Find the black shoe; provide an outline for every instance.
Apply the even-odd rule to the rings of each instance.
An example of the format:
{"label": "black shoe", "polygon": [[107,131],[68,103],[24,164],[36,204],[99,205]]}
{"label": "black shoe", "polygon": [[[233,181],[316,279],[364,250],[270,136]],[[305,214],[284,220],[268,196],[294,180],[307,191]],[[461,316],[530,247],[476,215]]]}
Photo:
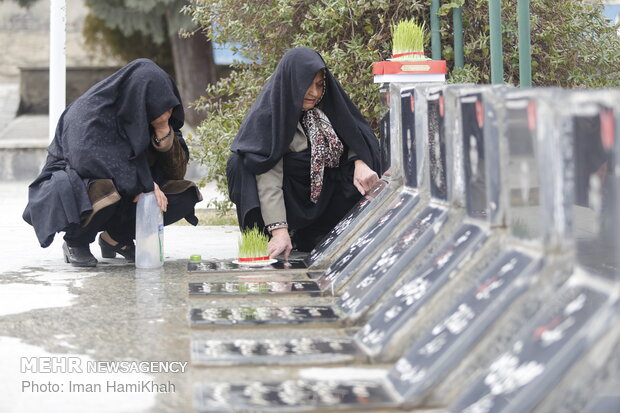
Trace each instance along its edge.
{"label": "black shoe", "polygon": [[65,262],[67,263],[71,263],[72,266],[79,267],[96,267],[98,261],[91,253],[88,245],[81,247],[69,247],[65,241],[62,246]]}
{"label": "black shoe", "polygon": [[117,253],[125,257],[129,261],[135,261],[135,247],[133,244],[129,245],[123,245],[119,243],[116,245],[112,245],[107,242],[102,238],[100,233],[98,238],[98,242],[101,248],[101,253],[103,258],[115,258]]}

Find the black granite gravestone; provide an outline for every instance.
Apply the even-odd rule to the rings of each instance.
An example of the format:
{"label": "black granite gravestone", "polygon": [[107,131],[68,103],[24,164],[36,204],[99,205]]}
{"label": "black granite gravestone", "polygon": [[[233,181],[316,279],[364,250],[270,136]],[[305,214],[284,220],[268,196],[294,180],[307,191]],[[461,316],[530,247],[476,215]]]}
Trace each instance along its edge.
{"label": "black granite gravestone", "polygon": [[461,115],[463,132],[462,136],[463,150],[464,172],[466,195],[466,203],[468,215],[475,218],[486,218],[487,214],[487,182],[485,170],[486,163],[484,133],[484,104],[480,93],[472,93],[461,98]]}
{"label": "black granite gravestone", "polygon": [[263,282],[249,281],[245,282],[233,281],[216,283],[212,282],[204,282],[200,283],[196,282],[189,283],[189,296],[240,295],[265,294],[271,293],[276,294],[290,293],[288,294],[300,294],[319,295],[320,291],[316,282],[312,281],[271,281]]}
{"label": "black granite gravestone", "polygon": [[416,134],[415,121],[415,98],[414,89],[405,87],[401,92],[401,109],[402,131],[402,139],[401,137],[403,159],[404,177],[405,185],[409,187],[418,187],[417,166]]}
{"label": "black granite gravestone", "polygon": [[553,385],[560,379],[572,362],[579,358],[596,337],[595,332],[601,334],[601,323],[608,324],[613,321],[609,316],[612,312],[605,305],[610,298],[607,294],[582,286],[577,287],[565,286],[557,295],[549,306],[523,330],[511,348],[493,361],[482,377],[476,380],[469,390],[450,407],[450,412],[481,411],[489,412],[512,411],[529,411],[543,398]]}
{"label": "black granite gravestone", "polygon": [[193,273],[235,272],[262,272],[272,270],[282,270],[305,269],[306,265],[302,259],[290,259],[287,261],[279,260],[275,260],[275,262],[267,263],[262,266],[232,262],[235,260],[217,260],[189,261],[187,267],[188,272]]}
{"label": "black granite gravestone", "polygon": [[322,290],[328,291],[334,294],[338,293],[343,286],[355,275],[359,264],[365,260],[368,254],[373,252],[380,245],[384,242],[401,223],[403,218],[408,214],[419,201],[419,197],[415,194],[410,192],[402,192],[384,214],[378,218],[374,224],[366,231],[329,266],[321,276],[318,281]]}
{"label": "black granite gravestone", "polygon": [[250,339],[224,340],[200,340],[192,341],[191,352],[193,364],[218,365],[263,364],[277,363],[284,358],[303,364],[322,363],[327,357],[330,362],[349,362],[355,359],[357,351],[351,340],[347,338],[318,339],[305,337],[290,340],[272,339],[254,340]]}
{"label": "black granite gravestone", "polygon": [[427,102],[428,128],[428,142],[430,173],[430,182],[431,194],[434,198],[446,200],[448,195],[447,192],[447,173],[446,150],[444,117],[445,113],[445,99],[442,91],[437,91],[429,95]]}
{"label": "black granite gravestone", "polygon": [[242,307],[220,308],[193,308],[190,312],[190,323],[192,327],[213,326],[256,325],[284,325],[305,324],[313,322],[337,322],[338,318],[331,307],[325,306],[312,306],[250,307],[244,306]]}
{"label": "black granite gravestone", "polygon": [[261,383],[247,383],[231,384],[227,383],[207,384],[202,385],[195,390],[194,407],[198,412],[218,412],[241,411],[245,412],[266,411],[309,411],[319,409],[323,411],[332,411],[329,409],[369,409],[375,407],[386,407],[395,406],[393,398],[380,383],[361,380],[351,380],[346,382],[337,382],[327,378],[323,380],[287,380],[283,382]]}
{"label": "black granite gravestone", "polygon": [[465,258],[469,254],[480,246],[487,237],[477,225],[463,225],[449,241],[443,245],[433,257],[417,272],[412,272],[407,275],[402,286],[392,293],[380,308],[356,334],[354,338],[358,346],[363,349],[366,354],[376,356],[382,353],[386,346],[390,344],[404,324],[415,315],[424,304],[442,287],[449,281],[450,275]]}
{"label": "black granite gravestone", "polygon": [[383,88],[381,91],[381,98],[384,103],[383,108],[384,111],[380,121],[380,156],[381,170],[385,172],[389,170],[391,166],[391,138],[390,115],[390,102],[391,96],[389,88]]}
{"label": "black granite gravestone", "polygon": [[390,379],[396,389],[410,401],[422,398],[426,391],[452,370],[468,353],[471,347],[501,315],[517,297],[526,291],[533,275],[535,275],[540,263],[528,256],[514,250],[503,253],[481,276],[473,287],[457,301],[447,315],[406,352],[390,373]]}
{"label": "black granite gravestone", "polygon": [[564,157],[564,179],[573,183],[574,194],[563,194],[558,204],[568,205],[565,223],[575,237],[576,260],[577,268],[569,280],[553,296],[551,302],[541,309],[533,320],[523,328],[506,351],[497,357],[467,391],[451,406],[450,411],[529,411],[535,407],[543,411],[613,411],[614,396],[606,392],[611,384],[617,389],[618,381],[613,368],[608,368],[609,363],[618,365],[619,356],[609,346],[618,342],[618,324],[620,320],[619,283],[619,205],[620,171],[613,167],[617,162],[620,145],[617,141],[612,109],[607,96],[601,99],[601,94],[591,93],[587,98],[575,99],[570,132],[561,135],[559,155]]}
{"label": "black granite gravestone", "polygon": [[344,239],[350,235],[355,226],[352,222],[361,222],[368,215],[370,203],[381,203],[388,196],[389,191],[385,189],[388,184],[383,180],[380,180],[356,205],[321,241],[309,254],[304,261],[307,267],[311,267],[335,251],[335,241],[338,239]]}
{"label": "black granite gravestone", "polygon": [[447,217],[444,209],[428,207],[409,224],[397,240],[389,246],[385,250],[375,261],[373,265],[364,272],[356,281],[348,286],[336,304],[340,312],[346,314],[347,320],[356,320],[361,316],[374,304],[378,301],[385,292],[398,278],[401,273],[410,263],[430,242]]}

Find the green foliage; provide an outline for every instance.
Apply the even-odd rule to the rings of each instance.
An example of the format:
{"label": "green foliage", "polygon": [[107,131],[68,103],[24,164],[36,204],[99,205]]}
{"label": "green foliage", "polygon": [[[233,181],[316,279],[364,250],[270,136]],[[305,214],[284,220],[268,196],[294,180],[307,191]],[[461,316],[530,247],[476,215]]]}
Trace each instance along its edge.
{"label": "green foliage", "polygon": [[[581,0],[531,0],[530,7],[532,54],[532,81],[534,86],[559,86],[568,88],[593,87],[611,87],[620,85],[620,38],[602,14],[602,7],[601,3],[587,3]],[[480,82],[490,83],[490,47],[488,13],[488,0],[466,0],[463,6],[463,21],[466,63],[478,69]],[[502,0],[502,11],[503,49],[505,81],[515,85],[519,85],[517,6],[517,0]],[[452,45],[452,17],[448,15],[442,19],[442,36],[443,56],[451,67],[454,56]]]}
{"label": "green foliage", "polygon": [[[208,167],[207,181],[216,180],[221,191],[226,194],[225,162],[229,154],[229,146],[242,120],[265,82],[286,50],[296,46],[308,46],[318,51],[361,112],[377,131],[380,106],[377,86],[372,83],[371,64],[391,57],[390,26],[402,20],[411,18],[421,22],[429,22],[430,0],[395,1],[381,0],[193,0],[185,10],[218,43],[237,42],[238,52],[259,64],[237,65],[230,76],[209,87],[195,106],[204,111],[206,118],[190,141],[196,159]],[[533,71],[533,84],[537,86],[598,87],[620,85],[620,39],[601,14],[601,6],[586,4],[580,0],[531,0]],[[451,71],[454,57],[451,8],[462,7],[464,32],[466,67],[452,72],[450,78],[453,83],[467,82],[490,83],[488,0],[452,0],[443,4],[441,11],[442,53]],[[502,0],[505,79],[508,83],[519,84],[518,59],[517,0]]]}
{"label": "green foliage", "polygon": [[448,83],[455,84],[460,84],[471,83],[475,84],[480,83],[480,74],[478,69],[470,64],[466,64],[463,68],[453,68],[449,75]]}
{"label": "green foliage", "polygon": [[457,8],[461,7],[465,4],[466,0],[454,0],[450,2],[442,4],[440,7],[438,14],[440,16],[445,16],[449,14],[453,8]]}
{"label": "green foliage", "polygon": [[[92,14],[104,22],[109,28],[119,30],[125,37],[129,37],[135,33],[140,33],[145,36],[151,38],[154,43],[160,45],[166,41],[170,35],[174,35],[182,29],[189,29],[194,27],[190,18],[179,11],[187,4],[187,0],[111,0],[107,1],[95,0],[84,0],[86,5],[90,8]],[[168,24],[161,24],[164,20]]]}
{"label": "green foliage", "polygon": [[[167,37],[162,44],[155,43],[150,36],[144,34],[138,31],[128,35],[118,29],[111,28],[101,19],[90,13],[85,18],[82,34],[83,34],[85,45],[91,49],[103,55],[120,57],[118,58],[128,62],[141,57],[148,57],[169,73],[174,73],[170,43]],[[166,22],[162,20],[161,24],[165,26]]]}
{"label": "green foliage", "polygon": [[255,258],[268,256],[268,247],[269,237],[263,232],[256,227],[242,231],[239,239],[238,252],[238,258]]}

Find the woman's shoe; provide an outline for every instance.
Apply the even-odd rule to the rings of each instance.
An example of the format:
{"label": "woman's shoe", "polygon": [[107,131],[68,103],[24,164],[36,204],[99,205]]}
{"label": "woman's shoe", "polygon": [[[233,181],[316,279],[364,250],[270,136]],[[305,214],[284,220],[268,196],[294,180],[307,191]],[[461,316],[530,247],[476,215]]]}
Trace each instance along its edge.
{"label": "woman's shoe", "polygon": [[65,241],[62,246],[64,258],[66,263],[71,263],[72,266],[79,267],[95,267],[98,261],[91,253],[88,245],[84,247],[69,247]]}
{"label": "woman's shoe", "polygon": [[101,248],[101,253],[103,258],[115,258],[117,253],[123,256],[129,261],[135,261],[135,247],[133,244],[129,245],[122,245],[119,243],[115,245],[111,245],[102,238],[100,233],[98,238],[98,242]]}

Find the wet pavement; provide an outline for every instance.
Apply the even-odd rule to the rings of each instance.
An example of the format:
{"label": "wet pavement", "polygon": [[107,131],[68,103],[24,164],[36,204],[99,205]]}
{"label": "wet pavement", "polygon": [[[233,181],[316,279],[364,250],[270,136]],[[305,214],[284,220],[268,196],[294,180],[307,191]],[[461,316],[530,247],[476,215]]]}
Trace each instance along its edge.
{"label": "wet pavement", "polygon": [[[81,269],[65,264],[61,254],[62,237],[58,236],[50,247],[44,249],[39,246],[32,228],[21,219],[21,213],[26,203],[27,182],[0,182],[0,264],[0,381],[0,412],[65,412],[69,411],[128,412],[191,411],[191,375],[189,362],[184,373],[157,373],[145,372],[107,373],[103,372],[43,373],[22,373],[25,358],[60,357],[61,362],[76,356],[83,367],[90,361],[189,361],[189,347],[191,332],[187,319],[188,303],[186,263],[190,254],[199,253],[205,258],[223,258],[235,255],[238,232],[237,227],[214,227],[168,226],[165,231],[165,264],[162,270],[137,270],[123,259],[101,259],[100,251],[92,244],[92,252],[101,261],[96,268]],[[106,391],[105,384],[115,382],[122,384],[149,383],[152,379],[157,383],[170,383],[175,386],[170,393],[153,392],[151,387],[141,388],[134,392]],[[69,391],[69,382],[104,386],[102,390],[90,393]],[[38,384],[62,385],[65,389],[57,392],[34,386]]]}

